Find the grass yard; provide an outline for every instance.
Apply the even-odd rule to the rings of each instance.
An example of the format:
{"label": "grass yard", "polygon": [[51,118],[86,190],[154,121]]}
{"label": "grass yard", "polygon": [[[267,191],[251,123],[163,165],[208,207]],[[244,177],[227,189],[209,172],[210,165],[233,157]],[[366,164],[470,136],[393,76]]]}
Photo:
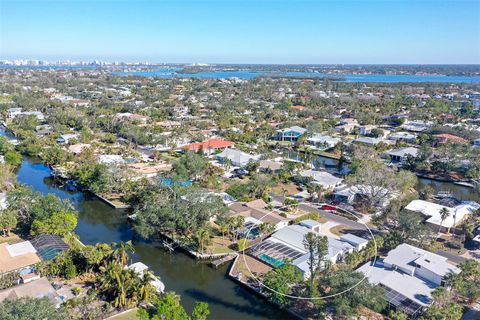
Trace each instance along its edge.
{"label": "grass yard", "polygon": [[134,320],[138,319],[136,315],[137,311],[137,308],[134,308],[117,315],[107,318],[107,320]]}

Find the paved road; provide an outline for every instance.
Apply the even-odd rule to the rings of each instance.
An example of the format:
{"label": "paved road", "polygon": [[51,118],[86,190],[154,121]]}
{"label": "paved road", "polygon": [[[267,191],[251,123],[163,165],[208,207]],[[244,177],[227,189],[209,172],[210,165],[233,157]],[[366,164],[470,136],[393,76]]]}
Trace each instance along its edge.
{"label": "paved road", "polygon": [[[351,220],[342,216],[338,215],[322,210],[318,209],[318,205],[307,202],[300,202],[298,208],[307,212],[316,211],[314,212],[319,212],[321,216],[331,221],[337,222],[337,223],[345,225],[352,229],[365,230],[365,226],[361,223]],[[271,195],[272,200],[274,200],[278,202],[283,203],[284,196]]]}
{"label": "paved road", "polygon": [[454,263],[458,264],[467,260],[466,258],[456,255],[450,253],[442,250],[438,250],[436,253],[439,255],[447,258]]}

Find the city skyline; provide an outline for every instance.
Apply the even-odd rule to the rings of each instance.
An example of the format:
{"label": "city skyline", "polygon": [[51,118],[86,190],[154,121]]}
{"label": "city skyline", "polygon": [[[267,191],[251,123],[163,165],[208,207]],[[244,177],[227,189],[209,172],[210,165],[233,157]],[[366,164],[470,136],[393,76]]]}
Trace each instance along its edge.
{"label": "city skyline", "polygon": [[128,62],[141,61],[179,63],[191,63],[326,64],[475,64],[480,62],[480,4],[476,1],[340,1],[232,1],[227,3],[219,1],[164,1],[153,3],[142,1],[38,1],[20,1],[0,0],[0,59],[83,60],[123,61]]}

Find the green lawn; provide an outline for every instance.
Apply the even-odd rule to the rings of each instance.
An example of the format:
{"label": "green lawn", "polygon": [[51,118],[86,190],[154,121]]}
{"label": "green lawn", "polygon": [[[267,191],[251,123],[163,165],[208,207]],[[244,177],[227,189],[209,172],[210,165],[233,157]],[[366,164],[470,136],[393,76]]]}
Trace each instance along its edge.
{"label": "green lawn", "polygon": [[137,311],[137,307],[133,309],[129,310],[121,314],[110,317],[108,320],[134,320],[138,319],[136,315]]}

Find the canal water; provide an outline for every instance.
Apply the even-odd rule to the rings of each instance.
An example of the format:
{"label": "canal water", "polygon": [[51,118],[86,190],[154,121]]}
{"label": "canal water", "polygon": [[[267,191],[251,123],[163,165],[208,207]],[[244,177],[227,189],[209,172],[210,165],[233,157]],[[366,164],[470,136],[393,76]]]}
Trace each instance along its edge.
{"label": "canal water", "polygon": [[179,252],[171,253],[165,251],[160,244],[137,239],[133,233],[122,211],[114,209],[90,194],[74,191],[69,191],[51,178],[49,168],[41,163],[34,159],[25,158],[18,171],[17,178],[19,182],[30,186],[35,190],[44,194],[52,193],[64,199],[69,199],[79,212],[78,226],[75,230],[83,243],[92,245],[101,242],[112,242],[134,240],[135,253],[131,256],[133,261],[141,261],[150,267],[161,279],[165,283],[167,291],[171,290],[181,295],[183,306],[190,312],[194,306],[195,301],[205,301],[209,303],[211,314],[209,319],[291,319],[288,315],[268,303],[234,282],[226,276],[227,266],[216,270]]}

